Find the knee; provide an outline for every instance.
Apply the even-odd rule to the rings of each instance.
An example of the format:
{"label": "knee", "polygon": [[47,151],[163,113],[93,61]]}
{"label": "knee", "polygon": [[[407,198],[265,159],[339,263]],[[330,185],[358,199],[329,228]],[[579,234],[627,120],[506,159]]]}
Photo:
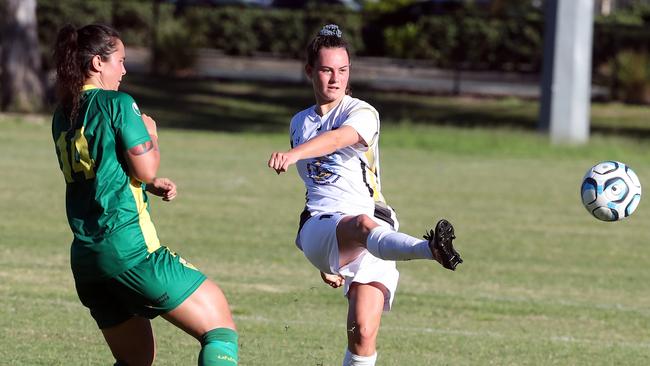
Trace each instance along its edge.
{"label": "knee", "polygon": [[355,322],[349,327],[348,332],[348,337],[350,345],[354,347],[359,350],[367,348],[374,348],[376,337],[378,332],[378,328],[362,323],[364,322],[359,323]]}
{"label": "knee", "polygon": [[349,216],[340,221],[337,230],[337,238],[340,250],[345,250],[365,246],[366,240],[371,230],[378,225],[372,218],[364,214],[356,216]]}
{"label": "knee", "polygon": [[113,356],[116,358],[116,362],[113,366],[150,366],[154,364],[156,353],[155,343],[141,347],[135,347],[135,345],[127,351],[120,354],[113,352]]}
{"label": "knee", "polygon": [[367,236],[370,231],[373,228],[377,226],[377,224],[372,218],[364,214],[360,214],[362,215],[355,216],[350,222],[353,229],[356,233],[360,233],[363,237]]}

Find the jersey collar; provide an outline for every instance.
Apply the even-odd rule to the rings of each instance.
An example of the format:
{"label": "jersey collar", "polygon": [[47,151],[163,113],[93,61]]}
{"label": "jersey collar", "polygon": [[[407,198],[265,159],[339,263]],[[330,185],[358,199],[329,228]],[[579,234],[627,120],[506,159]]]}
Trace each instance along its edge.
{"label": "jersey collar", "polygon": [[351,98],[347,95],[345,95],[338,104],[325,114],[321,116],[316,112],[317,105],[315,105],[310,108],[310,112],[308,116],[312,121],[314,121],[318,119],[322,120],[326,120],[332,113],[344,104],[347,99],[347,98]]}
{"label": "jersey collar", "polygon": [[98,87],[92,84],[85,84],[84,86],[83,84],[82,91],[92,90],[93,89],[97,89]]}

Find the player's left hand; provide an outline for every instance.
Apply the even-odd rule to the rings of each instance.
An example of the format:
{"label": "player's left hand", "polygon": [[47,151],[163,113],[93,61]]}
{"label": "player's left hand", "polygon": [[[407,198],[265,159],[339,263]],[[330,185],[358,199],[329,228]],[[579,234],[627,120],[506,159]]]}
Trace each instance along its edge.
{"label": "player's left hand", "polygon": [[152,182],[146,185],[146,190],[152,194],[161,197],[165,201],[170,201],[174,199],[177,194],[177,190],[176,185],[171,179],[167,178],[160,178],[156,177]]}
{"label": "player's left hand", "polygon": [[341,286],[345,283],[345,281],[344,277],[338,274],[329,274],[322,272],[320,272],[322,280],[327,284],[333,288],[337,288]]}

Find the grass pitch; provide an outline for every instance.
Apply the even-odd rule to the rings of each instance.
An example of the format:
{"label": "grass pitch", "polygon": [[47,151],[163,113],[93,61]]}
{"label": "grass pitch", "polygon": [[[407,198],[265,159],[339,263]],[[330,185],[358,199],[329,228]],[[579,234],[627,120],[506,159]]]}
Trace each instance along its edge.
{"label": "grass pitch", "polygon": [[[393,311],[384,316],[379,336],[379,365],[650,365],[650,258],[647,198],[643,198],[634,216],[619,223],[602,223],[591,217],[580,204],[579,183],[586,169],[602,159],[618,159],[633,167],[644,184],[650,182],[650,159],[647,141],[594,136],[585,147],[552,147],[544,137],[521,131],[446,128],[417,125],[386,126],[381,140],[384,195],[398,212],[403,231],[419,236],[443,215],[456,225],[457,245],[465,261],[454,274],[431,262],[413,261],[398,264],[401,276]],[[162,155],[161,174],[176,179],[180,194],[172,204],[154,200],[151,213],[162,242],[192,261],[225,290],[239,328],[241,365],[340,365],[345,345],[345,302],[340,291],[328,288],[292,243],[305,191],[294,169],[280,177],[265,167],[269,152],[287,147],[286,134],[259,135],[163,128],[160,132]],[[2,118],[0,128],[0,365],[108,365],[113,359],[91,317],[76,297],[68,260],[70,234],[64,214],[64,181],[57,165],[47,118],[30,121]],[[199,346],[193,339],[159,318],[153,322],[158,344],[157,365],[195,365]]]}

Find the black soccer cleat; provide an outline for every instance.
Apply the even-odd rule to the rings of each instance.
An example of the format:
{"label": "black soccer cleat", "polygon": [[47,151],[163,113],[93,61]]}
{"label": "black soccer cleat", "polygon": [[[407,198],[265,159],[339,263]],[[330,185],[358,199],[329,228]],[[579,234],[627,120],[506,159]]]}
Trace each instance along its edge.
{"label": "black soccer cleat", "polygon": [[424,235],[424,239],[429,241],[429,247],[433,255],[435,260],[439,262],[443,267],[453,271],[457,265],[463,262],[463,261],[458,252],[454,248],[452,242],[455,237],[453,225],[448,221],[442,218],[437,224],[434,230],[429,230],[429,232]]}

